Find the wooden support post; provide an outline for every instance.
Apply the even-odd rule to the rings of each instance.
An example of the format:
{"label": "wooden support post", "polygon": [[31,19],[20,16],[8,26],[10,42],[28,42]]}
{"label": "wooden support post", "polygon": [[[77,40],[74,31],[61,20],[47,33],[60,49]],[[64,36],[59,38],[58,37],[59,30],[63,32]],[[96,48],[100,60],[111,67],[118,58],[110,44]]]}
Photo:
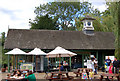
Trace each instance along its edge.
{"label": "wooden support post", "polygon": [[32,63],[34,63],[34,55],[32,55]]}
{"label": "wooden support post", "polygon": [[15,57],[15,68],[14,68],[16,71],[16,54]]}
{"label": "wooden support post", "polygon": [[82,53],[82,68],[84,68],[84,55]]}
{"label": "wooden support post", "polygon": [[97,61],[98,59],[98,52],[97,50],[96,55]]}
{"label": "wooden support post", "polygon": [[70,61],[70,72],[71,70],[71,56],[70,59],[69,63]]}
{"label": "wooden support post", "polygon": [[14,54],[12,57],[12,64],[14,70]]}
{"label": "wooden support post", "polygon": [[8,53],[8,71],[10,74],[10,66],[9,59],[10,57]]}
{"label": "wooden support post", "polygon": [[18,60],[16,55],[16,70],[17,68],[17,60]]}

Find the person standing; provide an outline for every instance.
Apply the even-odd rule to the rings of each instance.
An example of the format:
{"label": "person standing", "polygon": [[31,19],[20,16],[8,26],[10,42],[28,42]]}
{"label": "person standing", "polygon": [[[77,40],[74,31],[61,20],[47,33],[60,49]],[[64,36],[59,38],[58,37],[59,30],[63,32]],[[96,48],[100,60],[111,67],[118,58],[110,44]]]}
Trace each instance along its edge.
{"label": "person standing", "polygon": [[93,74],[97,74],[98,64],[98,62],[96,58],[95,57],[94,63],[95,73]]}
{"label": "person standing", "polygon": [[91,58],[91,65],[93,72],[95,71],[94,64],[95,64],[94,59],[95,58]]}
{"label": "person standing", "polygon": [[113,63],[110,63],[109,72],[110,73],[112,73],[113,65]]}
{"label": "person standing", "polygon": [[118,61],[116,57],[115,56],[113,63],[113,73],[119,73],[119,66],[120,64],[119,59]]}
{"label": "person standing", "polygon": [[106,72],[108,72],[110,66],[111,60],[110,61],[109,57],[108,55],[108,59],[105,60],[105,61],[107,64]]}

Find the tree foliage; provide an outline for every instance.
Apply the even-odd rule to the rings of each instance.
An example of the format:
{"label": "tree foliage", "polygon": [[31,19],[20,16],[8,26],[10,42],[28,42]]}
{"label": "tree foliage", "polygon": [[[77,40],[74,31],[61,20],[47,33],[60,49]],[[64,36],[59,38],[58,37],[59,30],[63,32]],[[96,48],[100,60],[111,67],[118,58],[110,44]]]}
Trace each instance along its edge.
{"label": "tree foliage", "polygon": [[5,39],[5,32],[1,33],[2,37],[1,35],[0,41],[1,45],[0,43],[0,50],[1,48],[0,53],[0,57],[2,57],[1,61],[2,65],[7,64],[8,60],[7,59],[7,55],[5,55],[4,45]]}
{"label": "tree foliage", "polygon": [[[116,39],[115,40],[115,48],[116,46],[115,52],[115,56],[119,59],[120,59],[119,50],[120,49],[118,43],[120,42],[118,38],[119,38],[118,35],[119,37],[118,30],[119,32],[118,27],[118,14],[120,14],[120,12],[118,12],[119,8],[118,10],[119,3],[117,2],[113,2],[115,3],[107,3],[108,7],[109,5],[108,10],[110,14],[109,14],[112,18],[111,17],[112,24],[113,28],[112,26],[113,29],[112,29],[114,33]],[[111,25],[111,22],[110,23]]]}
{"label": "tree foliage", "polygon": [[49,3],[41,5],[38,7],[37,6],[35,10],[36,18],[46,15],[47,13],[49,17],[51,17],[56,24],[55,26],[60,29],[63,30],[75,30],[75,25],[72,23],[75,22],[75,18],[77,18],[83,16],[84,13],[89,13],[93,11],[91,3],[85,2],[84,3],[78,2],[49,2]]}
{"label": "tree foliage", "polygon": [[47,16],[49,15],[44,15],[46,16],[41,16],[39,17],[38,15],[34,21],[30,21],[31,29],[47,29],[56,30],[57,28],[55,26],[55,21],[54,23],[52,19]]}

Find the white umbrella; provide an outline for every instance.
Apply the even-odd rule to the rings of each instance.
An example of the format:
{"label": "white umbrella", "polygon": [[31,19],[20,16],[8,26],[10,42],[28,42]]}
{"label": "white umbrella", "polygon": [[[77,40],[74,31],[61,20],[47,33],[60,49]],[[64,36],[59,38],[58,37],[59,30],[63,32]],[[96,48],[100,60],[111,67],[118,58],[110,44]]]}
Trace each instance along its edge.
{"label": "white umbrella", "polygon": [[35,49],[28,53],[26,54],[35,55],[45,55],[47,54],[40,49],[39,48],[35,48]]}
{"label": "white umbrella", "polygon": [[[35,56],[42,55],[46,55],[46,53],[42,51],[42,50],[38,48],[34,48],[31,52],[28,53],[28,55],[37,55]],[[37,66],[37,60],[36,62],[36,68]],[[37,71],[37,70],[36,69],[36,71]]]}
{"label": "white umbrella", "polygon": [[[56,57],[60,57],[58,58],[63,57],[73,57],[71,56],[78,55],[65,49],[59,46],[57,47],[52,51],[46,54],[48,55],[45,57],[54,57],[52,58]],[[60,71],[60,58],[59,60],[59,73]]]}
{"label": "white umbrella", "polygon": [[57,47],[52,51],[46,54],[48,55],[45,57],[52,57],[50,58],[55,57],[60,57],[58,56],[65,57],[71,57],[75,55],[78,55],[74,53],[63,48],[59,46]]}
{"label": "white umbrella", "polygon": [[14,49],[4,54],[8,54],[19,55],[24,55],[28,54],[18,48],[14,48]]}
{"label": "white umbrella", "polygon": [[[14,48],[14,49],[4,54],[8,54],[9,56],[9,54],[16,55],[24,55],[28,54],[18,48]],[[17,61],[16,59],[16,64],[15,64],[17,67]],[[17,57],[16,56],[16,58],[17,58]]]}

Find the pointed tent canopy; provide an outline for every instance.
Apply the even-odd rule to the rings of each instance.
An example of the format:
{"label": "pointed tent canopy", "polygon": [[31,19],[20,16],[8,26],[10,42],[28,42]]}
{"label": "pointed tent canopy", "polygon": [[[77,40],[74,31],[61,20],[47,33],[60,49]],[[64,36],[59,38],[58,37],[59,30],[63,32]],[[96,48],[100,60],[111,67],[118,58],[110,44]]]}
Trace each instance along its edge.
{"label": "pointed tent canopy", "polygon": [[45,57],[60,57],[58,56],[63,57],[73,57],[71,56],[78,55],[65,49],[59,46],[57,47],[52,51],[46,54],[48,55]]}
{"label": "pointed tent canopy", "polygon": [[32,55],[45,55],[47,54],[40,49],[38,48],[36,48],[27,54]]}
{"label": "pointed tent canopy", "polygon": [[18,48],[14,48],[14,49],[4,54],[8,54],[17,55],[24,55],[28,54]]}

